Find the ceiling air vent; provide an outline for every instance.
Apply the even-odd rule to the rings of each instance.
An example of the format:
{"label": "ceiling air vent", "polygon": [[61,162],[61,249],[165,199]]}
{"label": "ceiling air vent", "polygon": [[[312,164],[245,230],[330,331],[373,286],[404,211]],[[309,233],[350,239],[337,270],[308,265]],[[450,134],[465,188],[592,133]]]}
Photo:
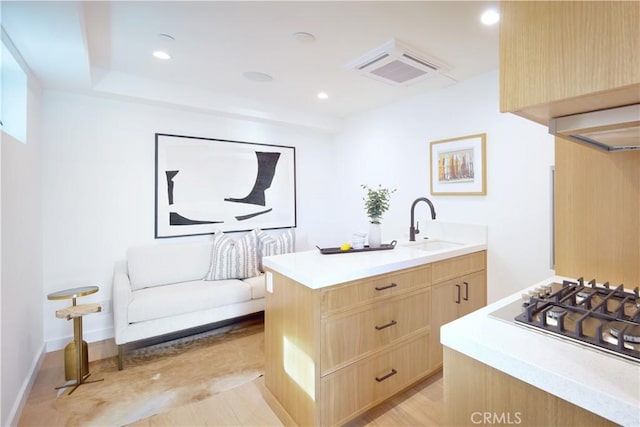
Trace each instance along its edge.
{"label": "ceiling air vent", "polygon": [[389,84],[407,86],[418,82],[435,74],[449,71],[449,66],[424,54],[419,53],[402,43],[393,39],[383,45],[346,64],[345,69],[354,70],[364,75]]}

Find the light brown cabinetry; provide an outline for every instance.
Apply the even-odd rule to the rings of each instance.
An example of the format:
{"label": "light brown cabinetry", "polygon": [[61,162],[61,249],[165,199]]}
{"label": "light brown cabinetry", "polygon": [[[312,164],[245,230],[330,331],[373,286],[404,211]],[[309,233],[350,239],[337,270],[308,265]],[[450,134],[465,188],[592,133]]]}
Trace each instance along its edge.
{"label": "light brown cabinetry", "polygon": [[342,424],[432,372],[429,355],[431,325],[430,320],[431,265],[427,265],[314,290],[272,271],[273,292],[266,295],[265,308],[265,350],[266,354],[265,385],[286,413],[284,417],[299,425],[331,425]]}
{"label": "light brown cabinetry", "polygon": [[[450,259],[433,264],[432,289],[432,302],[431,319],[433,325],[443,325],[486,305],[486,285],[485,252],[476,253]],[[442,347],[440,343],[440,331],[437,327],[432,329],[433,343],[431,350],[431,360],[434,367],[442,367]]]}
{"label": "light brown cabinetry", "polygon": [[[268,400],[275,411],[283,420],[300,425],[338,425],[346,422],[439,369],[431,360],[434,341],[433,330],[440,327],[432,322],[432,267],[438,266],[438,279],[452,274],[467,276],[470,270],[485,269],[485,251],[457,258],[452,264],[446,261],[421,266],[319,289],[311,289],[279,273],[269,270],[273,291],[266,294],[265,309],[265,385],[271,395]],[[477,280],[471,274],[469,296],[476,292],[484,293],[484,278]],[[462,273],[454,273],[455,268],[462,268]],[[475,289],[481,282],[483,290]]]}
{"label": "light brown cabinetry", "polygon": [[425,286],[425,277],[427,277],[427,286],[430,282],[430,264],[420,268],[420,273],[416,274],[415,269],[409,269],[393,273],[377,276],[364,280],[342,284],[320,290],[321,296],[321,310],[324,317],[334,314],[346,309],[351,309],[360,306],[367,305],[373,302],[387,299],[393,295],[401,294],[409,290]]}
{"label": "light brown cabinetry", "polygon": [[591,149],[556,137],[555,148],[555,261],[557,274],[576,278],[582,276],[588,280],[595,279],[601,282],[609,281],[616,285],[623,284],[630,289],[640,284],[640,151],[620,153],[609,153]]}
{"label": "light brown cabinetry", "polygon": [[549,118],[640,102],[640,63],[637,56],[640,51],[640,2],[578,1],[573,2],[563,1],[501,1],[500,43],[500,73],[501,111],[514,113],[547,126]]}
{"label": "light brown cabinetry", "polygon": [[367,409],[395,394],[433,371],[428,359],[429,335],[424,334],[404,345],[387,349],[375,355],[322,378],[322,401],[325,405],[321,418],[323,426],[341,424]]}
{"label": "light brown cabinetry", "polygon": [[447,426],[498,425],[541,426],[614,426],[615,424],[595,414],[550,394],[454,350],[444,347],[445,362],[443,378],[444,382],[444,399]]}
{"label": "light brown cabinetry", "polygon": [[365,357],[378,349],[393,343],[413,333],[428,332],[430,319],[429,311],[424,308],[430,306],[430,293],[428,288],[407,295],[390,298],[386,301],[381,301],[373,305],[342,314],[325,318],[321,323],[321,358],[322,374],[324,375],[354,361]]}

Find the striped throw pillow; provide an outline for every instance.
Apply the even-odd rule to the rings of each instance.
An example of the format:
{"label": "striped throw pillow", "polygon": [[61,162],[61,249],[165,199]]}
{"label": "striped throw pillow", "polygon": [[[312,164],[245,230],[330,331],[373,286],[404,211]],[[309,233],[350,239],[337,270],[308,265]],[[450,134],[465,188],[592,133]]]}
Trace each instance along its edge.
{"label": "striped throw pillow", "polygon": [[258,241],[258,247],[259,265],[260,271],[264,271],[262,265],[262,257],[266,256],[283,254],[293,252],[295,251],[295,232],[293,228],[289,228],[277,237],[273,237],[262,230],[256,230]]}
{"label": "striped throw pillow", "polygon": [[256,231],[255,230],[248,233],[238,240],[232,238],[219,231],[214,234],[210,268],[204,280],[213,280],[242,279],[256,276],[260,274],[258,256],[258,244]]}

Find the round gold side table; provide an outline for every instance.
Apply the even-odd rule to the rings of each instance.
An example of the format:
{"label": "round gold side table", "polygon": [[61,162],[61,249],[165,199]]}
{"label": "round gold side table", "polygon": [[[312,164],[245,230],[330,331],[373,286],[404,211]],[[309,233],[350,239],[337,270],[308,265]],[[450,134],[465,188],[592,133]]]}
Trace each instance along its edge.
{"label": "round gold side table", "polygon": [[99,290],[98,286],[88,286],[62,290],[48,295],[48,300],[53,300],[72,299],[72,306],[56,311],[56,317],[69,320],[73,319],[74,329],[74,340],[65,346],[65,380],[75,380],[75,382],[58,387],[56,389],[69,387],[73,387],[69,393],[70,395],[78,387],[83,384],[93,382],[102,381],[102,379],[90,381],[85,381],[90,375],[88,368],[88,348],[87,343],[83,340],[82,323],[82,316],[101,311],[100,305],[95,303],[77,305],[77,298],[95,293]]}

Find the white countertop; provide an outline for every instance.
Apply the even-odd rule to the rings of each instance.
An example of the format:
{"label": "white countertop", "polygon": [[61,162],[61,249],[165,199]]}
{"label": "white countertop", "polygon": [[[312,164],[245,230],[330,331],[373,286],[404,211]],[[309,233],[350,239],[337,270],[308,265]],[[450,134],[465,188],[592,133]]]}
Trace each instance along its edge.
{"label": "white countertop", "polygon": [[398,244],[394,249],[323,255],[318,249],[314,250],[267,257],[263,258],[263,265],[312,289],[317,289],[363,278],[417,266],[486,249],[486,243],[470,242],[464,243],[454,248],[426,252],[415,247]]}
{"label": "white countertop", "polygon": [[[441,330],[441,343],[450,348],[556,396],[621,425],[630,426],[640,426],[640,363],[618,357],[596,349],[522,326],[515,323],[496,318],[490,314],[521,298],[519,292],[443,326]],[[561,282],[566,277],[554,276],[531,286],[532,288],[556,281]]]}

